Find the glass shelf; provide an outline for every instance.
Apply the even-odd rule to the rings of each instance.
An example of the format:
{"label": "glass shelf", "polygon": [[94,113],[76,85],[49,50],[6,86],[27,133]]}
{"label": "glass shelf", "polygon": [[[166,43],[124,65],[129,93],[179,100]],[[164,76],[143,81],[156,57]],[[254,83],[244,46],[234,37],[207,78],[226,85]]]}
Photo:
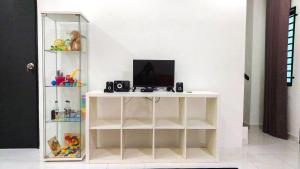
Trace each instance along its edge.
{"label": "glass shelf", "polygon": [[86,53],[83,51],[66,51],[52,50],[49,49],[45,50],[45,52],[56,53],[71,53],[75,54]]}
{"label": "glass shelf", "polygon": [[71,87],[63,86],[52,86],[48,85],[44,87],[49,88],[57,88],[55,87],[60,88],[80,88],[85,87],[88,85],[74,86],[69,86]]}
{"label": "glass shelf", "polygon": [[80,118],[75,118],[73,119],[68,119],[54,120],[47,120],[46,123],[54,123],[61,122],[59,123],[66,122],[79,122],[77,123],[81,122]]}

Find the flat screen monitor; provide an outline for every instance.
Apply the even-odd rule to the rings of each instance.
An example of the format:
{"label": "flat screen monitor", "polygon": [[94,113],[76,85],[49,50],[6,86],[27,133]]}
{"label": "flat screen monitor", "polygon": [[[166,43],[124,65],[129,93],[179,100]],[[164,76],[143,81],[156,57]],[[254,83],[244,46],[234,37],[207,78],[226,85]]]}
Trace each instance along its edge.
{"label": "flat screen monitor", "polygon": [[174,81],[175,61],[173,60],[133,60],[133,87],[174,87]]}

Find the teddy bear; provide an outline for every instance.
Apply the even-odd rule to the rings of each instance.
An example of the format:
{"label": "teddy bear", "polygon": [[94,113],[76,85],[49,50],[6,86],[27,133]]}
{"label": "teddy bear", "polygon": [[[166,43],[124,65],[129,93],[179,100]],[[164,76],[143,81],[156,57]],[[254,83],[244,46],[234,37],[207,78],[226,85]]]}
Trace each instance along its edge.
{"label": "teddy bear", "polygon": [[74,51],[79,51],[81,50],[81,46],[80,33],[79,31],[73,31],[70,33],[71,37],[69,48],[69,50]]}

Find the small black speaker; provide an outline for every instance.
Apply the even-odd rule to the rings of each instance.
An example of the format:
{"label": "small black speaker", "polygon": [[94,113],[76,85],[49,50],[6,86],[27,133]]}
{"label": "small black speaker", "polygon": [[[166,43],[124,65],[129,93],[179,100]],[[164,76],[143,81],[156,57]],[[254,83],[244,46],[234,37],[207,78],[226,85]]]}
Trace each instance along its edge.
{"label": "small black speaker", "polygon": [[176,85],[176,92],[183,92],[183,82],[177,82]]}
{"label": "small black speaker", "polygon": [[104,92],[107,93],[113,93],[114,91],[114,83],[109,81],[107,82],[106,83],[106,89],[104,89]]}
{"label": "small black speaker", "polygon": [[130,90],[130,81],[125,81],[118,80],[114,81],[114,91],[117,92],[129,92]]}

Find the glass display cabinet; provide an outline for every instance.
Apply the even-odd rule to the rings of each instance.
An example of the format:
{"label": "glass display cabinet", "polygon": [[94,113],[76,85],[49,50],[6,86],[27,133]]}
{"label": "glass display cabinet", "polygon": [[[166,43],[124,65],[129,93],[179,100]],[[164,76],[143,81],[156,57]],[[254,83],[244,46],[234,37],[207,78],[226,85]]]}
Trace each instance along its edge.
{"label": "glass display cabinet", "polygon": [[42,13],[42,26],[43,80],[43,129],[41,133],[42,139],[41,147],[44,161],[77,160],[82,160],[84,156],[85,145],[84,141],[85,121],[85,94],[88,90],[88,76],[87,72],[88,56],[88,20],[79,13],[47,13]]}

